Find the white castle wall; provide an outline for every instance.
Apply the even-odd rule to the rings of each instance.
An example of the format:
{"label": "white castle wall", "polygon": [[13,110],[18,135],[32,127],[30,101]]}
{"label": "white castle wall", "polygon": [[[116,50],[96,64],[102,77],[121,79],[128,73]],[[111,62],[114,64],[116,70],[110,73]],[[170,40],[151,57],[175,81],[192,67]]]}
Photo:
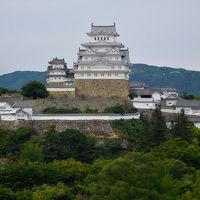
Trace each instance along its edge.
{"label": "white castle wall", "polygon": [[140,118],[140,114],[138,113],[134,113],[132,114],[127,114],[123,115],[117,114],[82,114],[78,114],[60,115],[46,115],[48,114],[42,115],[33,115],[30,120],[38,121],[39,120],[43,121],[44,120],[58,120],[75,121],[83,121],[102,120],[100,121],[104,120],[109,121],[118,120],[125,119],[123,120],[134,119],[138,119]]}

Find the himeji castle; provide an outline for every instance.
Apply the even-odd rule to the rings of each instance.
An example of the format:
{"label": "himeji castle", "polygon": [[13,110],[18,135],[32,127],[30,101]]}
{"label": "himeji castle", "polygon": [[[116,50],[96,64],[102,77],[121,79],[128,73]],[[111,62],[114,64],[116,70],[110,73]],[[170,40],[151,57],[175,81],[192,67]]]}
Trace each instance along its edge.
{"label": "himeji castle", "polygon": [[47,89],[50,93],[52,95],[62,95],[60,96],[66,95],[70,95],[70,96],[75,94],[74,81],[74,73],[72,69],[68,69],[64,59],[60,59],[56,58],[49,62],[49,67],[48,65],[46,76],[47,74]]}
{"label": "himeji castle", "polygon": [[123,44],[117,40],[119,34],[117,33],[115,24],[110,26],[97,26],[93,24],[91,26],[91,32],[87,33],[89,37],[90,41],[86,43],[82,44],[82,46],[79,50],[78,55],[78,59],[76,63],[74,63],[75,81],[75,85],[76,95],[81,96],[102,96],[109,97],[113,96],[122,97],[127,97],[129,92],[129,86],[128,82],[130,69],[129,71],[130,64],[129,55],[129,51],[126,47],[125,49]]}

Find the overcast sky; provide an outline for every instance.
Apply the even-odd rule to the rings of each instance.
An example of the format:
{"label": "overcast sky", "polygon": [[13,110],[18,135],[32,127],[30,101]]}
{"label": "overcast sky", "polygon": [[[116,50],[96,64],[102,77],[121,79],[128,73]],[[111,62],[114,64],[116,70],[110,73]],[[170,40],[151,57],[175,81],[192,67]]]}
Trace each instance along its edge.
{"label": "overcast sky", "polygon": [[200,0],[0,0],[0,74],[11,72],[17,70],[36,70],[45,71],[49,61],[54,57],[65,58],[69,66],[72,66],[73,62],[77,60],[77,52],[81,43],[87,42],[88,38],[85,33],[89,31],[92,21],[96,25],[109,25],[115,22],[120,36],[119,40],[129,47],[131,63],[143,63],[160,66],[182,67],[188,69],[200,70]]}

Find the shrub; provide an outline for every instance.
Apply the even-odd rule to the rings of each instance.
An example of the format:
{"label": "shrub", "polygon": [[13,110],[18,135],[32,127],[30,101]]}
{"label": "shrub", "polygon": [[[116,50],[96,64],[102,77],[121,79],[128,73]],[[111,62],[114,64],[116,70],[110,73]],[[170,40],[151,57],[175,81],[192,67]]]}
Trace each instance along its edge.
{"label": "shrub", "polygon": [[48,92],[44,84],[41,83],[37,81],[32,81],[28,83],[21,88],[21,93],[23,96],[35,99],[39,98],[43,98],[48,97]]}
{"label": "shrub", "polygon": [[42,112],[44,114],[77,114],[81,113],[81,110],[77,108],[61,108],[51,107],[47,107],[49,108],[45,108]]}

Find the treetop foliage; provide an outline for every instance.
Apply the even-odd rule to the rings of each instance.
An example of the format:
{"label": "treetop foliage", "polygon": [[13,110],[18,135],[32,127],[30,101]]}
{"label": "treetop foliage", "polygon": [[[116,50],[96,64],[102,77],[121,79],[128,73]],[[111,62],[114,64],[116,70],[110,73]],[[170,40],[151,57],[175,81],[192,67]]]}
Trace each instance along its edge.
{"label": "treetop foliage", "polygon": [[[200,200],[200,129],[195,128],[187,119],[183,112],[176,118],[171,130],[166,127],[164,119],[158,107],[150,118],[144,117],[140,120],[121,120],[112,122],[112,126],[119,138],[96,138],[92,136],[84,135],[77,130],[70,129],[60,132],[56,131],[55,127],[51,127],[43,133],[38,133],[32,128],[28,127],[15,130],[8,130],[0,129],[0,199],[9,200],[85,200],[165,200]],[[128,144],[124,146],[124,141]]]}
{"label": "treetop foliage", "polygon": [[31,81],[25,85],[21,88],[21,93],[23,96],[35,99],[40,98],[44,98],[48,96],[48,92],[45,86],[45,85],[40,82],[36,81]]}

